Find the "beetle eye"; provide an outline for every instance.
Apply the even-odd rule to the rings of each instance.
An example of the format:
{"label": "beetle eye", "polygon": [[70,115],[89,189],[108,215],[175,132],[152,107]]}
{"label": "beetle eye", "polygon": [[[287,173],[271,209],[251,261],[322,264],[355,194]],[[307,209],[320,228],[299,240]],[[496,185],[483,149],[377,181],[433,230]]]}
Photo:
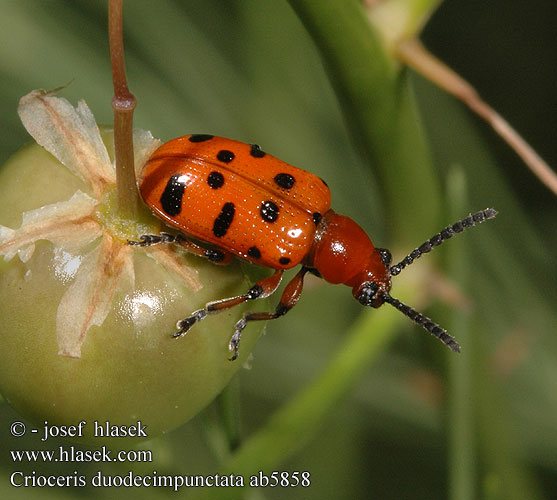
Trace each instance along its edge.
{"label": "beetle eye", "polygon": [[392,256],[389,250],[385,248],[378,248],[377,250],[384,265],[388,267],[391,263],[392,261]]}
{"label": "beetle eye", "polygon": [[371,306],[376,297],[377,292],[379,288],[377,284],[372,282],[368,282],[361,290],[357,298],[360,303],[365,306]]}

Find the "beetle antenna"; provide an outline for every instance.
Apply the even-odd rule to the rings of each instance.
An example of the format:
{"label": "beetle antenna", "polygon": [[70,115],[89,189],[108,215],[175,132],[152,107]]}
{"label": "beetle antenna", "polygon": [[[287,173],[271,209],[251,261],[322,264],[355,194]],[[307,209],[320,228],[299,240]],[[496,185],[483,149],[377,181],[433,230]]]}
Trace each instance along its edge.
{"label": "beetle antenna", "polygon": [[494,218],[497,214],[496,210],[492,208],[487,209],[471,214],[467,217],[460,220],[453,224],[448,226],[415,249],[400,262],[395,265],[390,267],[390,272],[392,276],[398,275],[404,268],[422,255],[431,251],[433,247],[438,246],[445,241],[449,239],[456,234],[462,232],[466,229],[474,226],[486,220]]}
{"label": "beetle antenna", "polygon": [[446,330],[440,327],[440,326],[424,315],[418,312],[411,307],[403,303],[397,299],[384,292],[382,294],[384,301],[388,303],[397,309],[410,319],[423,328],[428,332],[440,340],[452,350],[456,352],[460,352],[460,346],[453,337],[448,334]]}

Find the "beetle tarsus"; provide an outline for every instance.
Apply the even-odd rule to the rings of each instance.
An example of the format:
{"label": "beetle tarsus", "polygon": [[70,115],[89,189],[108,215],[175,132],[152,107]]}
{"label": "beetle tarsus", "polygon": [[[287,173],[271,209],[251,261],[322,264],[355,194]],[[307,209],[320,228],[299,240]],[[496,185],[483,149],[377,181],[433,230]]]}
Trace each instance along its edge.
{"label": "beetle tarsus", "polygon": [[174,338],[178,338],[186,335],[193,325],[206,317],[207,313],[206,309],[201,309],[194,312],[188,317],[181,320],[177,322],[176,328],[179,330],[171,336]]}
{"label": "beetle tarsus", "polygon": [[140,241],[128,240],[126,241],[130,245],[144,247],[153,245],[161,242],[161,237],[157,235],[145,234],[140,236]]}
{"label": "beetle tarsus", "polygon": [[164,244],[178,242],[180,241],[179,238],[180,235],[176,236],[166,232],[162,232],[158,235],[154,234],[144,234],[140,236],[140,241],[132,240],[127,240],[127,243],[130,245],[143,247],[150,246],[162,243]]}
{"label": "beetle tarsus", "polygon": [[235,331],[231,338],[229,342],[229,351],[234,351],[232,357],[228,360],[233,361],[237,359],[239,352],[239,346],[242,332],[245,327],[247,322],[245,318],[241,318],[235,325]]}

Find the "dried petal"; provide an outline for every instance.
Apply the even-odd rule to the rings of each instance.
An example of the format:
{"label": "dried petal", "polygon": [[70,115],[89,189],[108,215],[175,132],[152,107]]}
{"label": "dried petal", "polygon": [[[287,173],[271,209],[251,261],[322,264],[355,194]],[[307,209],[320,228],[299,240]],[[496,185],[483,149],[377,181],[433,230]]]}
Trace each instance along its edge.
{"label": "dried petal", "polygon": [[73,107],[66,99],[52,96],[43,90],[35,90],[20,99],[18,112],[25,127],[37,142],[58,159],[64,165],[88,184],[97,197],[101,194],[105,185],[115,183],[115,172],[110,162],[107,150],[102,141],[98,127],[90,110],[84,101],[79,102],[77,108]]}
{"label": "dried petal", "polygon": [[[24,213],[21,227],[16,230],[0,226],[0,253],[9,261],[17,252],[24,263],[33,255],[35,241],[42,239],[49,240],[55,244],[54,268],[59,278],[67,282],[73,280],[63,296],[58,307],[56,330],[60,355],[80,358],[82,345],[90,326],[101,326],[109,312],[116,287],[123,277],[127,278],[127,292],[133,293],[134,270],[131,247],[111,236],[97,220],[95,212],[107,186],[116,184],[115,172],[93,115],[84,101],[80,101],[75,109],[68,101],[41,90],[36,90],[21,98],[18,111],[23,124],[36,141],[91,187],[93,198],[79,191],[68,201],[57,203]],[[148,249],[149,254],[171,272],[183,280],[189,288],[196,291],[202,288],[196,271],[184,265],[173,250],[166,248]],[[147,160],[160,144],[148,131],[134,130],[135,170],[140,171]],[[102,242],[85,256],[73,252],[101,235]]]}
{"label": "dried petal", "polygon": [[56,329],[59,354],[70,357],[79,358],[81,354],[81,347],[91,326],[101,326],[108,314],[115,290],[121,278],[125,278],[124,284],[132,294],[134,279],[134,272],[131,246],[114,239],[109,233],[105,232],[100,245],[86,255],[80,266],[73,283],[67,290],[62,298],[58,308]]}
{"label": "dried petal", "polygon": [[195,292],[199,291],[203,286],[199,280],[197,270],[189,266],[186,266],[175,251],[168,247],[159,245],[159,246],[146,247],[147,254],[164,267],[172,274],[182,279],[191,290]]}
{"label": "dried petal", "polygon": [[80,248],[97,238],[101,233],[101,226],[92,218],[97,203],[94,199],[81,191],[77,191],[70,200],[41,207],[24,213],[22,219],[22,225],[17,231],[0,225],[0,255],[4,255],[4,260],[9,261],[17,252],[24,263],[32,256],[34,249],[34,243],[39,240],[49,240],[57,246],[62,246],[67,250]]}
{"label": "dried petal", "polygon": [[138,176],[148,159],[160,145],[161,141],[153,137],[150,131],[146,131],[139,129],[135,129],[133,132],[134,154],[135,170]]}

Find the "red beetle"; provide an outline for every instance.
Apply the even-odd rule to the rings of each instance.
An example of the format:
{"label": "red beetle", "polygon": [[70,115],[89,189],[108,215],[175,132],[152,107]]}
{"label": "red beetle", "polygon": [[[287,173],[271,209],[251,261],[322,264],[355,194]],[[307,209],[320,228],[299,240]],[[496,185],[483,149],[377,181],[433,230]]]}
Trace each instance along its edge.
{"label": "red beetle", "polygon": [[495,216],[495,209],[487,209],[469,216],[444,229],[417,248],[398,264],[391,266],[391,254],[387,249],[376,248],[362,228],[350,218],[336,213],[330,209],[330,192],[325,182],[317,176],[288,164],[262,151],[258,146],[204,134],[197,134],[180,137],[163,144],[146,163],[139,182],[141,195],[146,204],[169,225],[178,229],[181,234],[142,235],[139,241],[129,241],[132,245],[146,246],[161,243],[177,243],[190,252],[220,264],[227,264],[233,255],[276,270],[271,276],[261,279],[243,295],[214,301],[177,323],[176,337],[184,336],[194,324],[207,316],[247,301],[272,295],[279,286],[284,270],[302,264],[301,269],[287,285],[274,312],[247,312],[237,323],[229,344],[233,360],[237,358],[241,334],[248,321],[275,319],[287,313],[298,301],[302,291],[304,274],[310,272],[334,284],[342,283],[352,287],[352,294],[361,304],[378,308],[386,301],[458,353],[460,346],[443,328],[390,295],[391,278],[416,259],[455,234]]}

